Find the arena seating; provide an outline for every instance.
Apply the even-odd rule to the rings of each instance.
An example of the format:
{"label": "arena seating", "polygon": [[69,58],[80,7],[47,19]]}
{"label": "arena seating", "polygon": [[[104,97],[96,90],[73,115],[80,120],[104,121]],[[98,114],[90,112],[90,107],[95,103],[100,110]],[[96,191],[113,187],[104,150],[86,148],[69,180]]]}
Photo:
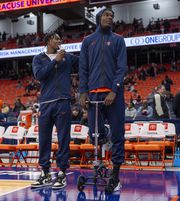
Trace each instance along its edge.
{"label": "arena seating", "polygon": [[[142,36],[151,35],[159,33],[161,33],[161,30],[153,29],[150,31],[145,28],[144,28],[139,31],[135,31],[132,23],[130,24],[125,24],[124,22],[123,28],[118,26],[115,31],[117,33],[125,37],[134,36]],[[72,43],[81,42],[86,34],[86,32],[89,32],[89,29],[85,30],[84,33],[80,33],[82,32],[78,28],[70,31],[66,30],[64,30],[64,37],[65,43]],[[17,40],[11,38],[5,41],[1,42],[0,43],[0,48],[3,49],[11,49],[18,48]],[[175,32],[176,29],[178,33],[179,28],[179,24],[178,19],[169,19],[170,26],[169,33],[171,33]],[[37,34],[32,34],[28,36],[30,36],[32,41],[31,44],[32,45],[33,45],[33,41],[36,35]],[[79,30],[79,37],[77,38],[72,38],[68,36],[78,35],[77,34],[77,30]],[[44,45],[42,41],[43,35],[39,37],[41,38],[40,39],[39,46]],[[25,38],[27,36],[25,35],[21,36],[19,36],[19,38],[21,37]],[[34,44],[34,46],[37,46],[37,44]],[[82,35],[84,36],[81,36]]]}
{"label": "arena seating", "polygon": [[[149,94],[151,93],[152,89],[153,89],[159,85],[165,77],[167,74],[173,81],[173,85],[171,85],[171,91],[173,95],[175,95],[177,91],[178,88],[180,88],[180,78],[179,80],[180,75],[180,71],[174,72],[170,71],[170,64],[166,64],[168,71],[157,75],[155,78],[149,77],[147,77],[145,81],[141,80],[137,80],[135,87],[140,95],[142,99],[146,99]],[[27,96],[25,96],[25,89],[23,88],[17,88],[17,81],[13,80],[0,80],[0,89],[1,99],[5,102],[7,102],[12,108],[14,105],[15,99],[18,97],[20,97],[23,104],[25,104],[29,101],[34,101],[36,98],[37,97],[33,95]],[[126,100],[130,100],[131,96],[131,92],[127,91],[125,91],[125,98]]]}
{"label": "arena seating", "polygon": [[25,89],[24,87],[20,88],[17,88],[18,83],[17,82],[16,80],[0,80],[0,89],[1,99],[4,100],[2,101],[7,103],[12,107],[14,107],[15,99],[18,97],[20,97],[23,104],[25,104],[30,100],[32,101],[36,99],[36,97],[34,96],[24,96],[25,94]]}
{"label": "arena seating", "polygon": [[[172,166],[174,158],[174,153],[176,142],[176,133],[174,124],[166,122],[136,122],[132,123],[125,123],[125,162],[122,166],[122,168],[140,169],[164,169],[168,165]],[[38,153],[39,149],[38,140],[38,126],[34,125],[29,128],[26,133],[25,128],[17,126],[9,126],[5,131],[5,128],[2,128],[2,142],[0,145],[1,152],[0,157],[0,166],[10,166],[33,167],[39,167],[38,160]],[[70,152],[71,156],[70,158],[70,162],[71,167],[76,166],[83,168],[85,167],[88,168],[93,166],[94,156],[94,146],[89,143],[88,131],[88,127],[82,125],[76,124],[71,125],[71,135]],[[103,158],[104,163],[111,167],[111,155],[110,144],[106,144],[104,153]],[[53,136],[54,142],[52,142],[52,155],[51,153],[52,166],[55,166],[56,154],[58,146],[57,143],[57,134]],[[11,140],[11,142],[6,142],[4,138]],[[81,139],[78,143],[74,140]],[[12,141],[12,140],[16,140],[16,142]]]}
{"label": "arena seating", "polygon": [[[0,155],[0,165],[7,166],[12,166],[16,161],[16,164],[20,163],[20,159],[18,153],[18,149],[17,151],[16,145],[22,143],[25,134],[25,130],[23,127],[15,126],[9,126],[5,131],[3,135],[2,136],[2,142],[0,145],[1,154]],[[10,143],[14,142],[13,143],[13,144]]]}
{"label": "arena seating", "polygon": [[[180,78],[179,80],[180,75],[180,71],[176,72],[175,72],[170,71],[166,72],[159,74],[154,78],[150,77],[147,77],[146,80],[137,80],[137,82],[135,86],[135,88],[138,92],[140,95],[142,99],[146,99],[148,95],[152,92],[152,88],[153,89],[162,83],[162,79],[163,81],[166,75],[168,75],[173,81],[173,85],[171,85],[171,91],[173,95],[175,95],[177,91],[178,88],[180,88]],[[130,100],[131,94],[131,92],[127,91],[125,91],[125,98],[126,100]],[[144,87],[145,86],[147,87]]]}

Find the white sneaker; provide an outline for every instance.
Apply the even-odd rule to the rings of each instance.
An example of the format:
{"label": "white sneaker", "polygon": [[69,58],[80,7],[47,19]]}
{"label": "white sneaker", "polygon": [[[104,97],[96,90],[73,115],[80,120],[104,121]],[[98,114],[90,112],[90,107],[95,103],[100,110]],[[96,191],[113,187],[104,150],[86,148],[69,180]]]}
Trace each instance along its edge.
{"label": "white sneaker", "polygon": [[31,185],[32,188],[37,188],[41,187],[48,186],[52,185],[52,181],[50,173],[44,173],[43,169],[41,173],[41,174],[38,180],[32,184]]}
{"label": "white sneaker", "polygon": [[66,176],[65,173],[64,173],[61,171],[59,171],[56,181],[52,187],[52,189],[55,189],[53,190],[64,188],[67,184],[66,180]]}
{"label": "white sneaker", "polygon": [[120,180],[117,185],[114,189],[113,192],[119,191],[122,187],[121,182],[120,184]]}
{"label": "white sneaker", "polygon": [[122,187],[122,186],[118,178],[115,178],[113,174],[109,179],[107,183],[106,190],[108,193],[111,193],[119,191]]}

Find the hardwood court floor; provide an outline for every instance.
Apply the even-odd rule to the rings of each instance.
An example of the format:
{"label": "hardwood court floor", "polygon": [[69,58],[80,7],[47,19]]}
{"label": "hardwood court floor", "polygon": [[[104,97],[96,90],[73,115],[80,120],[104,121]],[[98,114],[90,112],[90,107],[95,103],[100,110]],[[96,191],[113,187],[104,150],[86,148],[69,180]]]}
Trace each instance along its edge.
{"label": "hardwood court floor", "polygon": [[[121,191],[114,193],[110,195],[104,192],[104,187],[94,186],[86,186],[82,193],[77,190],[77,179],[80,174],[86,177],[93,174],[92,170],[82,169],[70,169],[67,173],[67,180],[68,184],[66,188],[59,190],[54,191],[49,187],[37,189],[31,189],[30,184],[39,177],[40,171],[36,169],[8,168],[0,168],[0,201],[93,201],[97,200],[102,201],[180,201],[180,168],[173,171],[144,171],[122,170],[120,174],[121,182],[123,186]],[[53,169],[51,172],[53,180],[57,174],[56,173]]]}
{"label": "hardwood court floor", "polygon": [[24,188],[29,187],[32,182],[33,181],[17,180],[0,180],[0,196],[4,195],[5,194],[19,190],[22,190]]}

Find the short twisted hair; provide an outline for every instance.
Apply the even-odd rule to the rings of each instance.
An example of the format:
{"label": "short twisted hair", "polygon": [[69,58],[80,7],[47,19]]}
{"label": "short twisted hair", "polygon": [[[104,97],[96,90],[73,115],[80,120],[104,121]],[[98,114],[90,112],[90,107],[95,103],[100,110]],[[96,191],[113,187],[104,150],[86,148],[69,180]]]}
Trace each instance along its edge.
{"label": "short twisted hair", "polygon": [[44,42],[46,46],[49,41],[50,40],[54,38],[56,34],[57,36],[57,34],[61,37],[62,37],[61,34],[59,34],[55,32],[50,32],[46,34],[44,38]]}

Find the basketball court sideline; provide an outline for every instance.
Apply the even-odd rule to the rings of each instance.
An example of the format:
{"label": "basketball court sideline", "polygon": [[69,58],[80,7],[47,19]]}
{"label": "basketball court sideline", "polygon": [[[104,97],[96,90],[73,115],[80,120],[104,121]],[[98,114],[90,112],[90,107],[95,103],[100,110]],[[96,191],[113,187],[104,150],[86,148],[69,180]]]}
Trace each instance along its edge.
{"label": "basketball court sideline", "polygon": [[[80,174],[85,176],[85,177],[93,174],[92,170],[86,169],[70,169],[67,173],[67,180],[68,184],[66,188],[59,190],[52,190],[51,187],[47,187],[35,189],[31,189],[30,185],[33,181],[37,179],[40,173],[39,169],[31,168],[27,169],[21,168],[1,168],[0,173],[0,201],[56,201],[89,201],[93,200],[108,201],[180,201],[180,172],[175,170],[173,171],[149,171],[121,170],[120,176],[121,182],[123,186],[120,192],[117,192],[110,195],[105,192],[103,187],[95,186],[86,186],[83,192],[79,192],[77,188],[77,179]],[[56,172],[52,169],[51,173],[54,180]]]}

